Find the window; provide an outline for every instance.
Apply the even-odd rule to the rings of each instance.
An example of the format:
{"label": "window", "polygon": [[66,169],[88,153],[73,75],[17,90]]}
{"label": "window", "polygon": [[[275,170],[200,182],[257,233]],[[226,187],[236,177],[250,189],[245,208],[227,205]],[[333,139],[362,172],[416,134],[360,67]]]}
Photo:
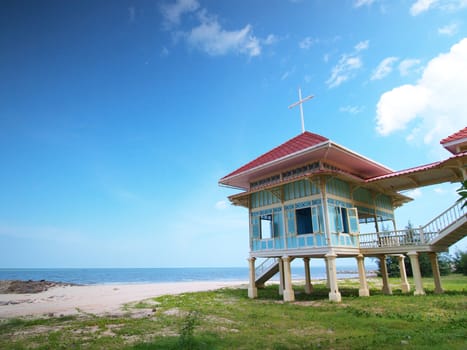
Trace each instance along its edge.
{"label": "window", "polygon": [[343,208],[343,206],[340,211],[341,211],[342,225],[342,232],[344,232],[348,233],[349,231],[349,225],[347,212],[347,208]]}
{"label": "window", "polygon": [[330,209],[330,213],[331,231],[333,232],[354,233],[358,233],[359,229],[358,224],[358,219],[357,212],[356,208],[346,208],[337,206],[333,207],[331,205]]}
{"label": "window", "polygon": [[312,233],[313,231],[311,208],[307,208],[296,209],[296,214],[297,234],[305,234]]}
{"label": "window", "polygon": [[272,209],[262,210],[261,212],[251,213],[251,223],[250,230],[251,239],[256,240],[260,240],[277,239],[284,236],[284,228],[283,219],[282,208],[274,208]]}
{"label": "window", "polygon": [[269,239],[273,238],[273,227],[272,214],[266,214],[268,215],[264,215],[260,216],[260,229],[261,239]]}
{"label": "window", "polygon": [[287,226],[288,234],[291,235],[298,234],[298,235],[315,233],[322,232],[323,226],[323,219],[321,213],[321,208],[317,206],[305,207],[299,208],[289,207],[286,211]]}

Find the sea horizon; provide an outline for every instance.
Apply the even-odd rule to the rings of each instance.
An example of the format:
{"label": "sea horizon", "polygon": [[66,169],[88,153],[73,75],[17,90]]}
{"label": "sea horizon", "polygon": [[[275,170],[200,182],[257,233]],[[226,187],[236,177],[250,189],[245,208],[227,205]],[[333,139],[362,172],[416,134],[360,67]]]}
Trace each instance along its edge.
{"label": "sea horizon", "polygon": [[[0,268],[0,280],[21,280],[26,281],[30,280],[37,281],[43,280],[83,285],[106,284],[133,284],[178,282],[219,281],[248,281],[248,267],[170,267],[148,268],[138,267],[134,268],[124,267],[94,267],[40,268],[37,267],[33,268]],[[357,273],[353,266],[338,267],[338,274],[339,278],[350,278],[357,277]],[[311,273],[312,279],[322,279],[326,278],[325,266],[311,266]],[[292,275],[294,279],[304,279],[305,275],[303,266],[294,266],[292,269]],[[275,275],[271,280],[277,280],[279,275]]]}

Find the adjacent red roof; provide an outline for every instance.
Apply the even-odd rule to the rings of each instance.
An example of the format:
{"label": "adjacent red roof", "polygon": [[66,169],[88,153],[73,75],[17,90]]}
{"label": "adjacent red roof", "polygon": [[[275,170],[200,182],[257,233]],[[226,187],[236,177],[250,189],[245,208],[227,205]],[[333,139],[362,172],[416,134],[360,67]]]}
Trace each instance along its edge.
{"label": "adjacent red roof", "polygon": [[366,178],[366,182],[373,182],[381,180],[399,176],[406,175],[434,168],[442,163],[443,162],[440,161],[436,162],[411,168],[393,172],[388,174],[367,179]]}
{"label": "adjacent red roof", "polygon": [[300,151],[319,144],[330,140],[320,135],[305,131],[305,132],[289,140],[257,158],[236,170],[222,178],[220,181],[222,180],[241,173],[257,167]]}
{"label": "adjacent red roof", "polygon": [[379,189],[384,189],[388,191],[402,191],[435,184],[447,182],[455,182],[462,181],[463,177],[460,164],[465,164],[467,156],[467,151],[456,154],[445,160],[403,170],[367,179],[366,182],[370,184],[376,184]]}
{"label": "adjacent red roof", "polygon": [[467,138],[467,127],[465,127],[465,128],[445,138],[440,141],[440,143],[444,145],[444,144],[455,141],[465,138]]}

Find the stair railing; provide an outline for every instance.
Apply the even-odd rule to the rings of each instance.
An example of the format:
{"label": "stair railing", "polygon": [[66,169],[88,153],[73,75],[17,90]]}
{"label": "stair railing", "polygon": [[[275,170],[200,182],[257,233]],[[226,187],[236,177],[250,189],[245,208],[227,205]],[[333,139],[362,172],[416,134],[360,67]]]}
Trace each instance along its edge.
{"label": "stair railing", "polygon": [[255,271],[255,275],[256,279],[258,278],[268,271],[277,263],[277,259],[275,258],[266,258],[261,264],[256,267]]}
{"label": "stair railing", "polygon": [[434,240],[440,233],[443,230],[449,226],[454,223],[467,213],[467,207],[462,208],[462,203],[457,201],[454,205],[449,208],[428,223],[424,226],[420,228],[421,232],[423,233],[424,243],[428,243]]}

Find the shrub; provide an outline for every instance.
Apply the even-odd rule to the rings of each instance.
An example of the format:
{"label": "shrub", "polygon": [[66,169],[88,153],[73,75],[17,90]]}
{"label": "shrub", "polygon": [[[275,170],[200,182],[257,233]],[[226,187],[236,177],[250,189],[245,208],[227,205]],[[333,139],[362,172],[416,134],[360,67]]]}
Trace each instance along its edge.
{"label": "shrub", "polygon": [[454,272],[458,273],[462,273],[463,275],[467,275],[467,252],[458,251],[454,254],[453,261]]}

